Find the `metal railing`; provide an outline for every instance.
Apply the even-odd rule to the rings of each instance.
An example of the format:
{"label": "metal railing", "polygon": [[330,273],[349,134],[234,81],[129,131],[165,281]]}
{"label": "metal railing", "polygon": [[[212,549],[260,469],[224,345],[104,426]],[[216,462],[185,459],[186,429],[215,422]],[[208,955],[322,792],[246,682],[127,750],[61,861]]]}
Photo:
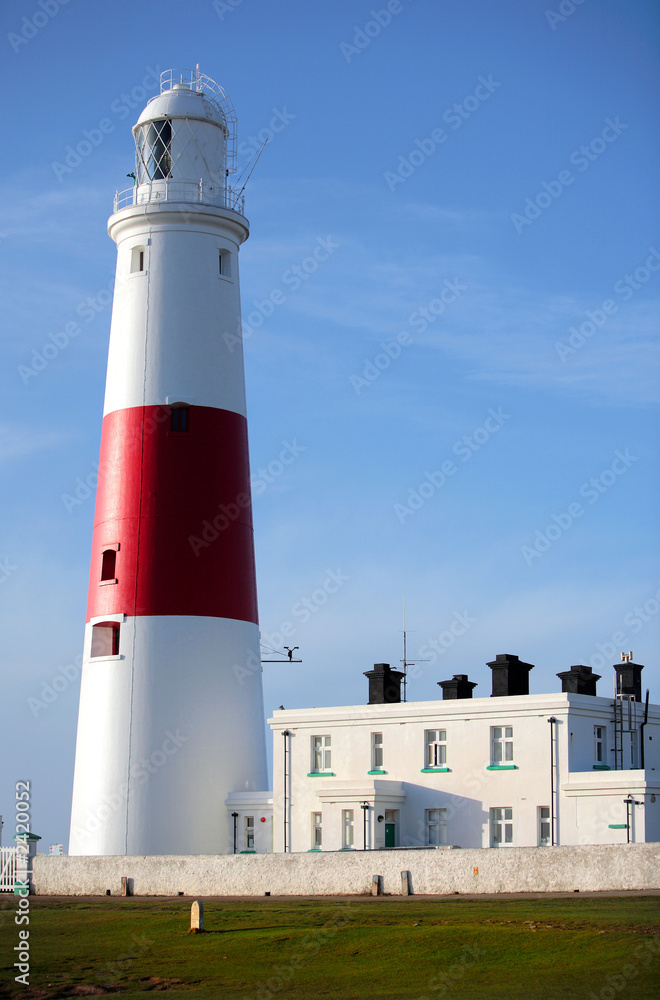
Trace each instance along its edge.
{"label": "metal railing", "polygon": [[130,206],[160,202],[185,202],[219,206],[244,214],[244,196],[228,188],[223,191],[214,186],[205,191],[203,179],[194,182],[165,179],[134,186],[123,191],[117,190],[114,199],[114,213]]}

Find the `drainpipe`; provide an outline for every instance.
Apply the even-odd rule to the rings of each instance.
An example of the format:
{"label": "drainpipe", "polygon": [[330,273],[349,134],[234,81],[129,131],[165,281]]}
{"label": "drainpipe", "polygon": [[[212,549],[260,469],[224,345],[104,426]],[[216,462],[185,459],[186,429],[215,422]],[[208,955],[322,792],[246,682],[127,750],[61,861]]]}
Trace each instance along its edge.
{"label": "drainpipe", "polygon": [[233,823],[233,853],[236,854],[237,852],[237,823],[238,815],[237,811],[232,813]]}
{"label": "drainpipe", "polygon": [[547,721],[550,725],[550,770],[551,800],[550,804],[551,812],[551,846],[555,846],[556,841],[555,834],[555,731],[554,726],[558,720],[554,717],[550,717]]}
{"label": "drainpipe", "polygon": [[644,727],[646,726],[648,719],[649,695],[649,689],[647,688],[645,700],[644,720],[640,725],[640,761],[641,769],[645,768],[644,737]]}
{"label": "drainpipe", "polygon": [[287,738],[291,736],[291,732],[285,729],[282,733],[284,740],[283,777],[284,794],[283,797],[284,815],[283,822],[283,853],[287,853],[287,832],[288,828],[287,819],[287,810],[288,806],[287,795],[287,779],[288,775],[287,770]]}

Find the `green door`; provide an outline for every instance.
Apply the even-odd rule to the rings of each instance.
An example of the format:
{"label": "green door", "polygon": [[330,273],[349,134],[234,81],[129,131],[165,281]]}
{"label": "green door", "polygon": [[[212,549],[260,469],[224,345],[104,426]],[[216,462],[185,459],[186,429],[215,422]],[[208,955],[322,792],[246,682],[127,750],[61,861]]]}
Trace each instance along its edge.
{"label": "green door", "polygon": [[385,823],[385,847],[395,847],[395,823]]}

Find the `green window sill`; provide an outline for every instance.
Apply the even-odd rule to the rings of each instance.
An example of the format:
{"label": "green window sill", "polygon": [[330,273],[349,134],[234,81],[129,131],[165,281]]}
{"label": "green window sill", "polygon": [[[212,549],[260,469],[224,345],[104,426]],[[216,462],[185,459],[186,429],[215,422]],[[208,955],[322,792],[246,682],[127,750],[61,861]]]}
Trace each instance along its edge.
{"label": "green window sill", "polygon": [[609,765],[603,764],[594,764],[593,767],[594,770],[609,770],[611,769]]}
{"label": "green window sill", "polygon": [[325,771],[310,772],[306,775],[309,777],[314,777],[318,776],[322,777],[335,776],[334,772]]}
{"label": "green window sill", "polygon": [[344,847],[338,850],[342,851],[352,851],[357,850],[353,847]]}
{"label": "green window sill", "polygon": [[420,773],[433,773],[446,772],[450,772],[450,769],[447,767],[432,767],[428,768],[422,768]]}
{"label": "green window sill", "polygon": [[509,770],[514,769],[518,769],[517,765],[511,764],[498,764],[487,766],[486,770],[496,771]]}
{"label": "green window sill", "polygon": [[239,853],[241,854],[256,854],[256,851],[251,849],[249,850],[244,850]]}
{"label": "green window sill", "polygon": [[319,853],[323,850],[320,848],[312,848],[314,849],[309,849],[307,853],[313,853],[317,852]]}
{"label": "green window sill", "polygon": [[388,773],[384,770],[380,769],[376,769],[374,770],[370,770],[366,773],[369,775],[379,775],[386,774]]}
{"label": "green window sill", "polygon": [[627,828],[626,824],[609,824],[608,827],[610,829],[627,829]]}

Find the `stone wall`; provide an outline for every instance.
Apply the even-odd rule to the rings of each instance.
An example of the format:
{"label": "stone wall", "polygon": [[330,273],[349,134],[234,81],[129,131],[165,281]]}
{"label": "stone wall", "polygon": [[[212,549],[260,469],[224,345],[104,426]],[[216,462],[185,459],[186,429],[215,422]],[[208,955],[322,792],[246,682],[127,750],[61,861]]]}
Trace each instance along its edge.
{"label": "stone wall", "polygon": [[660,843],[643,844],[541,848],[394,850],[261,855],[62,857],[38,856],[33,861],[33,882],[36,895],[95,895],[120,895],[122,876],[131,880],[129,885],[135,895],[255,895],[349,895],[370,893],[373,875],[382,876],[382,892],[396,894],[401,893],[401,872],[408,869],[413,894],[588,891],[639,890],[660,887]]}

